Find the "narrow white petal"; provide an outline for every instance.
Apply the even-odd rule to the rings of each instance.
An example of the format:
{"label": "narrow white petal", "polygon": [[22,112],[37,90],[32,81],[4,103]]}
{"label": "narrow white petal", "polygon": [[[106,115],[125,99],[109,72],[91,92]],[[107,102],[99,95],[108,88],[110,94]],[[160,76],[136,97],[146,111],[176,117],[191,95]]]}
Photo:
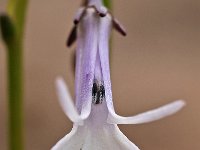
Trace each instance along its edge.
{"label": "narrow white petal", "polygon": [[137,124],[146,123],[158,120],[159,119],[166,117],[175,113],[180,110],[184,105],[185,107],[185,102],[182,100],[178,100],[163,106],[156,109],[151,110],[131,117],[123,117],[118,115],[111,112],[109,113],[108,118],[108,123],[115,124]]}
{"label": "narrow white petal", "polygon": [[73,103],[72,99],[70,95],[67,87],[63,79],[61,78],[57,78],[56,82],[57,90],[58,95],[60,104],[62,108],[65,113],[73,123],[74,122],[81,124],[83,123],[83,121],[77,111]]}
{"label": "narrow white petal", "polygon": [[76,126],[74,126],[69,134],[68,134],[59,141],[56,144],[51,150],[80,150],[82,146],[85,134]]}

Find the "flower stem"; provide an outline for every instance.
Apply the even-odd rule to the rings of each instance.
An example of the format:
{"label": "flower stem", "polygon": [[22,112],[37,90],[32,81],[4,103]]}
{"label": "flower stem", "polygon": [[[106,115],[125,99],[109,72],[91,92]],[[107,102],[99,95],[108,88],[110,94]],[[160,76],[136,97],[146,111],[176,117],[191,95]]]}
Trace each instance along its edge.
{"label": "flower stem", "polygon": [[9,108],[9,149],[12,150],[23,150],[23,61],[23,56],[22,45],[21,43],[17,43],[8,47],[7,61],[8,67],[8,92],[9,104],[8,102]]}
{"label": "flower stem", "polygon": [[9,113],[8,113],[9,135],[9,142],[8,140],[10,150],[22,150],[24,149],[23,144],[23,40],[24,26],[26,10],[28,0],[9,0],[8,5],[7,14],[1,14],[0,19],[1,26],[2,38],[4,41],[7,48],[7,57],[8,79],[8,109]]}

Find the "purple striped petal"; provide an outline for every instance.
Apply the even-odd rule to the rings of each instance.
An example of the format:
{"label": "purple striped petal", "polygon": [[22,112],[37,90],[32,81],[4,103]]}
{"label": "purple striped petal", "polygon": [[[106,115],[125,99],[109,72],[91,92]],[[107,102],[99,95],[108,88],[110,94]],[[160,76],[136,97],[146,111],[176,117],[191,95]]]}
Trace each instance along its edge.
{"label": "purple striped petal", "polygon": [[77,83],[76,91],[78,95],[76,99],[76,103],[79,111],[81,114],[83,118],[87,118],[89,116],[91,108],[92,96],[92,89],[94,77],[95,64],[96,60],[97,49],[98,35],[97,36],[98,30],[98,20],[96,16],[95,12],[93,8],[88,8],[85,15],[81,22],[80,27],[80,35],[82,38],[80,42],[78,42],[78,47],[77,51],[78,59],[77,57],[76,76],[76,85]]}
{"label": "purple striped petal", "polygon": [[111,17],[112,16],[108,15],[107,16],[101,19],[99,25],[99,43],[98,48],[99,46],[99,52],[101,64],[102,70],[103,78],[105,89],[105,96],[107,104],[109,111],[114,113],[114,109],[113,105],[112,96],[111,84],[109,62],[109,40],[111,28],[112,26],[111,21]]}

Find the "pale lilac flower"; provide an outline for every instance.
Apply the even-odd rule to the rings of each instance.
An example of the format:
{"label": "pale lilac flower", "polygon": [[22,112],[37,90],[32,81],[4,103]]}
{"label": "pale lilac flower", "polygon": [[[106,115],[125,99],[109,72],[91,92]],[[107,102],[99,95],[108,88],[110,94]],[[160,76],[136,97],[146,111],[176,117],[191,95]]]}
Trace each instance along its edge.
{"label": "pale lilac flower", "polygon": [[[109,61],[109,39],[112,26],[115,26],[116,29],[125,34],[124,30],[102,5],[100,0],[91,0],[88,4],[89,7],[81,8],[78,12],[75,18],[75,23],[76,25],[72,32],[72,35],[78,30],[76,55],[75,92],[76,106],[74,106],[73,101],[62,78],[58,78],[56,82],[60,103],[65,113],[74,124],[72,131],[60,140],[51,150],[139,150],[139,148],[126,137],[118,128],[117,124],[139,124],[154,121],[173,114],[179,110],[185,105],[184,101],[180,100],[171,103],[156,109],[130,117],[123,117],[116,114],[113,105],[110,76]],[[70,45],[75,40],[75,36],[71,36],[71,38],[68,43]]]}

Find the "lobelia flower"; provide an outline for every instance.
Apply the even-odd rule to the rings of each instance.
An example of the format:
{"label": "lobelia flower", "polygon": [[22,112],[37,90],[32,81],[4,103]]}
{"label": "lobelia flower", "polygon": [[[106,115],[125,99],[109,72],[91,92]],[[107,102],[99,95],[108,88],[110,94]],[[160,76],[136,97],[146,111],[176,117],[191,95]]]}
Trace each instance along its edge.
{"label": "lobelia flower", "polygon": [[73,101],[62,78],[58,78],[56,82],[59,100],[62,107],[65,113],[73,123],[72,131],[60,140],[51,150],[139,150],[139,148],[126,137],[118,128],[117,124],[139,124],[154,121],[173,114],[179,110],[185,105],[184,101],[180,100],[171,103],[161,107],[135,116],[127,117],[123,117],[116,114],[113,106],[109,64],[109,39],[112,26],[124,35],[125,35],[125,31],[115,18],[113,18],[106,8],[102,6],[101,0],[91,0],[87,2],[87,6],[79,9],[74,21],[75,25],[71,33],[68,43],[69,47],[75,40],[77,31],[76,67],[75,74],[75,92],[76,106],[74,106]]}

